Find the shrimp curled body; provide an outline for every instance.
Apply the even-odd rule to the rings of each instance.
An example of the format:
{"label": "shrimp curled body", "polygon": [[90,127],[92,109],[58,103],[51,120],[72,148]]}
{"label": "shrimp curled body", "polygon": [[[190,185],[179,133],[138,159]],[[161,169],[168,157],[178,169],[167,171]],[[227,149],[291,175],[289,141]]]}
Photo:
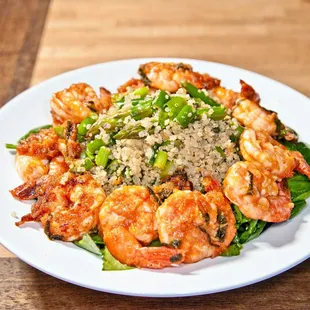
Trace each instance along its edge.
{"label": "shrimp curled body", "polygon": [[[167,198],[163,204],[157,209],[157,216],[159,237],[161,242],[177,248],[183,251],[185,256],[184,263],[191,263],[196,262],[208,257],[214,257],[220,254],[230,243],[235,235],[235,220],[229,203],[223,205],[223,208],[229,208],[223,213],[217,209],[219,200],[216,202],[217,197],[211,197],[216,191],[209,192],[213,193],[208,197],[197,191],[177,191]],[[229,213],[229,220],[226,218]],[[219,217],[222,218],[219,222]],[[227,228],[227,225],[232,228]]]}
{"label": "shrimp curled body", "polygon": [[15,198],[24,200],[38,198],[37,202],[32,206],[31,213],[23,217],[16,225],[19,226],[28,221],[39,221],[43,224],[44,230],[48,237],[53,240],[71,241],[78,240],[86,233],[88,233],[98,225],[99,215],[100,208],[105,198],[105,194],[101,186],[93,178],[90,174],[78,175],[68,172],[62,175],[47,175],[38,180],[29,182],[22,185],[11,191],[12,194]]}
{"label": "shrimp curled body", "polygon": [[291,202],[290,193],[284,182],[276,182],[275,179],[271,173],[259,164],[255,162],[237,162],[229,168],[223,182],[223,186],[225,195],[231,202],[237,205],[242,213],[249,218],[261,220],[269,222],[281,222],[289,219],[294,204]]}
{"label": "shrimp curled body", "polygon": [[150,268],[161,268],[181,263],[183,259],[181,251],[164,247],[149,248],[145,246],[158,237],[155,214],[158,207],[156,200],[147,188],[142,186],[125,186],[114,191],[108,196],[103,205],[100,212],[100,228],[103,234],[105,243],[111,254],[121,262],[132,266]]}

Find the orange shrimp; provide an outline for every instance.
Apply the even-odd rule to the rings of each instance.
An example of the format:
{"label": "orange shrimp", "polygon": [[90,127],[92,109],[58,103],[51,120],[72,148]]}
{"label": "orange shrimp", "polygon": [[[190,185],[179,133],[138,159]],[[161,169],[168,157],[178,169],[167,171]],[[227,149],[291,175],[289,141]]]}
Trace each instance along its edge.
{"label": "orange shrimp", "polygon": [[126,186],[117,189],[110,194],[105,201],[102,207],[99,215],[100,221],[100,230],[102,231],[104,241],[111,254],[121,262],[131,266],[150,268],[162,268],[182,263],[183,257],[182,252],[178,250],[165,247],[150,248],[145,246],[158,237],[156,219],[155,215],[158,205],[154,195],[146,187],[140,186]]}

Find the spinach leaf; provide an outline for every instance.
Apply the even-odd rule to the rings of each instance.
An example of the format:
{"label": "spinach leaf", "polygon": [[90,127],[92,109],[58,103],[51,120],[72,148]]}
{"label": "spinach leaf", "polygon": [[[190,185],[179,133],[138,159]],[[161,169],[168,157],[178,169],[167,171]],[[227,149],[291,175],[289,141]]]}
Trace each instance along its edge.
{"label": "spinach leaf", "polygon": [[301,142],[296,142],[281,140],[283,141],[279,141],[290,150],[295,151],[299,151],[303,156],[309,165],[310,165],[310,149],[305,143]]}
{"label": "spinach leaf", "polygon": [[243,246],[239,243],[234,243],[236,244],[231,244],[225,251],[220,254],[220,256],[236,256],[240,255],[241,250]]}
{"label": "spinach leaf", "polygon": [[81,240],[77,241],[74,242],[74,244],[94,254],[99,255],[101,256],[102,254],[99,248],[96,244],[94,240],[91,238],[89,234],[84,234]]}
{"label": "spinach leaf", "polygon": [[301,200],[294,203],[294,207],[292,211],[291,212],[290,219],[294,218],[296,216],[305,208],[307,204],[305,200]]}
{"label": "spinach leaf", "polygon": [[123,264],[113,257],[112,255],[107,248],[106,246],[102,252],[103,258],[103,265],[102,270],[108,271],[125,270],[133,269],[134,267],[129,266],[125,264]]}

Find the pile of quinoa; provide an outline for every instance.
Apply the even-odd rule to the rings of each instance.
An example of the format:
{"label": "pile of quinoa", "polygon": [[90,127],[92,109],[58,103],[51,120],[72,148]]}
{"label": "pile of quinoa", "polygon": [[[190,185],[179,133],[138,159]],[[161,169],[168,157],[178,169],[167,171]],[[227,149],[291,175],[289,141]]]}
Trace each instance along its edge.
{"label": "pile of quinoa", "polygon": [[[172,162],[169,174],[173,174],[177,170],[184,170],[196,190],[200,190],[202,178],[206,176],[210,176],[221,182],[223,180],[228,169],[231,165],[240,160],[239,153],[236,144],[232,141],[231,136],[237,134],[236,130],[239,124],[228,112],[223,120],[213,120],[205,114],[202,115],[201,119],[189,124],[187,128],[182,128],[178,122],[169,119],[165,124],[167,126],[163,129],[155,120],[154,116],[145,118],[136,122],[130,117],[125,118],[125,125],[124,129],[141,124],[145,129],[139,133],[137,138],[117,140],[108,148],[111,150],[110,159],[116,159],[118,162],[118,168],[112,172],[97,166],[91,169],[91,173],[102,185],[107,193],[122,185],[138,185],[151,186],[159,184],[162,182],[160,169],[154,167],[151,163],[155,155],[154,150],[159,151],[165,151],[168,156],[168,160]],[[96,137],[108,142],[109,136],[104,127],[102,127]],[[184,97],[190,104],[193,99],[181,88],[175,95]],[[131,104],[131,100],[135,97],[126,96],[124,109]],[[115,113],[113,110],[108,113]]]}

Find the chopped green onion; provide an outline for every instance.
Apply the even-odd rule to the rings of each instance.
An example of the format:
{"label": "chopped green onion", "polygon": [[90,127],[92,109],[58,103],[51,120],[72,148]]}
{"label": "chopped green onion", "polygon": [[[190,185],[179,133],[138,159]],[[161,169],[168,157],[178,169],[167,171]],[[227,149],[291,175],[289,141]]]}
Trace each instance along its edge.
{"label": "chopped green onion", "polygon": [[100,166],[104,168],[106,167],[108,162],[110,153],[111,153],[110,149],[104,146],[102,146],[99,150],[97,156],[96,154],[95,161],[97,166]]}
{"label": "chopped green onion", "polygon": [[133,91],[133,94],[137,96],[141,96],[139,97],[144,98],[149,92],[149,88],[147,87],[142,87],[140,88],[139,88]]}
{"label": "chopped green onion", "polygon": [[160,91],[158,97],[154,99],[153,104],[155,106],[159,108],[163,109],[165,104],[170,98],[170,97],[165,91],[161,90]]}
{"label": "chopped green onion", "polygon": [[10,144],[8,143],[4,145],[6,146],[5,147],[8,149],[16,149],[17,147],[18,146],[14,144]]}
{"label": "chopped green onion", "polygon": [[105,145],[105,144],[102,139],[96,139],[91,141],[87,144],[86,148],[89,153],[93,154],[97,151],[103,146]]}
{"label": "chopped green onion", "polygon": [[211,106],[220,106],[220,104],[218,103],[210,97],[206,95],[203,91],[197,88],[192,84],[188,82],[183,82],[185,83],[180,83],[193,98],[198,98],[200,99],[207,104]]}
{"label": "chopped green onion", "polygon": [[189,105],[185,105],[176,117],[176,119],[180,125],[184,128],[188,127],[189,123],[192,123],[194,120],[196,116],[196,113],[193,107]]}
{"label": "chopped green onion", "polygon": [[164,151],[158,151],[158,152],[155,159],[153,166],[160,169],[164,169],[168,158],[168,154]]}

